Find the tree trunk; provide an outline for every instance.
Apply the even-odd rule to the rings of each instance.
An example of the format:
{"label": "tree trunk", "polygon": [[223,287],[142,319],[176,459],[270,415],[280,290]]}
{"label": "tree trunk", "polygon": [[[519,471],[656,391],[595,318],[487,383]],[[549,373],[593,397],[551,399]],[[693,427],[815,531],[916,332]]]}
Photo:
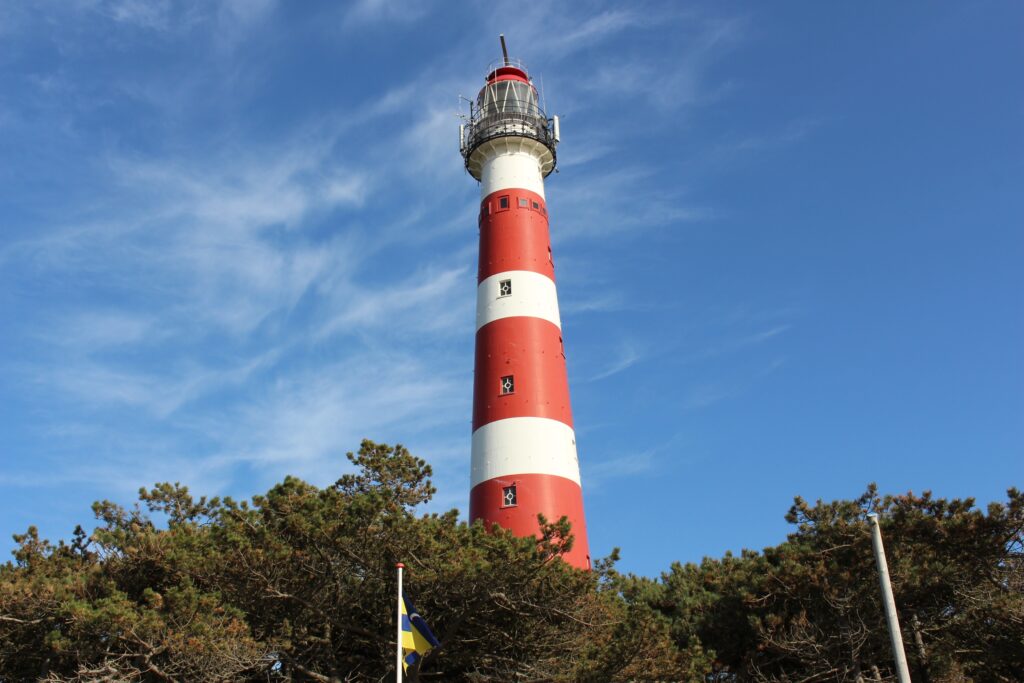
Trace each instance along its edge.
{"label": "tree trunk", "polygon": [[927,655],[924,645],[919,619],[916,611],[912,613],[910,622],[917,658],[917,666],[920,683],[931,683]]}

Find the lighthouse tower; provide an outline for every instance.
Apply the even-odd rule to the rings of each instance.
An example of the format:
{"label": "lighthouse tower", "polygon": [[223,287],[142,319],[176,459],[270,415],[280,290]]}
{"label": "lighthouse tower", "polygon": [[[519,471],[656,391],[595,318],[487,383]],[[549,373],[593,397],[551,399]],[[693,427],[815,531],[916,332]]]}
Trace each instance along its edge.
{"label": "lighthouse tower", "polygon": [[552,522],[566,515],[573,526],[574,546],[563,558],[576,567],[590,569],[590,564],[575,436],[573,425],[543,181],[555,168],[559,128],[558,118],[548,119],[538,102],[538,95],[523,64],[510,62],[502,36],[503,60],[492,67],[459,135],[467,172],[480,182],[479,246],[470,509],[470,519],[498,524],[520,536],[537,535],[539,512]]}

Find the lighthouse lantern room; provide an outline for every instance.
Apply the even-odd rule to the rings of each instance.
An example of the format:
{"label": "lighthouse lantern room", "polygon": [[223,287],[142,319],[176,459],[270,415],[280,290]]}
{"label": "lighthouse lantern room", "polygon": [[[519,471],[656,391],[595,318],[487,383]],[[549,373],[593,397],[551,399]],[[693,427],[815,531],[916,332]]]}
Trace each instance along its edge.
{"label": "lighthouse lantern room", "polygon": [[575,543],[564,559],[576,567],[589,569],[590,563],[575,438],[543,180],[555,169],[559,129],[558,117],[548,118],[539,104],[538,94],[523,64],[509,60],[502,35],[503,59],[488,70],[484,85],[460,130],[460,145],[467,172],[480,182],[479,247],[470,508],[470,519],[496,523],[518,535],[529,536],[539,533],[538,514],[553,522],[565,515],[571,523]]}

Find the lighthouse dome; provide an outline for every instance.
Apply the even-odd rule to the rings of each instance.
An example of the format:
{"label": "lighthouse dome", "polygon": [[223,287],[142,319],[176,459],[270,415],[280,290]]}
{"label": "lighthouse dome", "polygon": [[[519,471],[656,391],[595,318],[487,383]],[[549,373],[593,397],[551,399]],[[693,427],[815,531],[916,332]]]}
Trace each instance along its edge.
{"label": "lighthouse dome", "polygon": [[477,108],[481,116],[492,116],[508,113],[543,117],[543,112],[539,109],[537,92],[524,71],[516,67],[505,66],[494,70],[489,74],[486,84],[479,94],[477,100]]}
{"label": "lighthouse dome", "polygon": [[510,62],[507,58],[488,70],[484,85],[470,109],[470,114],[460,132],[460,144],[468,172],[479,180],[484,158],[502,149],[511,149],[510,144],[515,141],[515,149],[528,150],[538,158],[544,177],[553,170],[556,162],[555,149],[558,141],[557,121],[549,120],[540,105],[538,93],[522,64]]}

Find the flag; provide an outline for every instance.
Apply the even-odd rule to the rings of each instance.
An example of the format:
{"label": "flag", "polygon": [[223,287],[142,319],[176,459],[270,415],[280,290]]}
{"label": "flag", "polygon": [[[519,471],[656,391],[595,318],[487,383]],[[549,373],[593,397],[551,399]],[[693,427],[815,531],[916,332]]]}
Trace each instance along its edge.
{"label": "flag", "polygon": [[400,606],[402,615],[402,633],[403,669],[407,670],[409,666],[414,665],[424,655],[440,644],[424,620],[416,610],[411,602],[403,593]]}

